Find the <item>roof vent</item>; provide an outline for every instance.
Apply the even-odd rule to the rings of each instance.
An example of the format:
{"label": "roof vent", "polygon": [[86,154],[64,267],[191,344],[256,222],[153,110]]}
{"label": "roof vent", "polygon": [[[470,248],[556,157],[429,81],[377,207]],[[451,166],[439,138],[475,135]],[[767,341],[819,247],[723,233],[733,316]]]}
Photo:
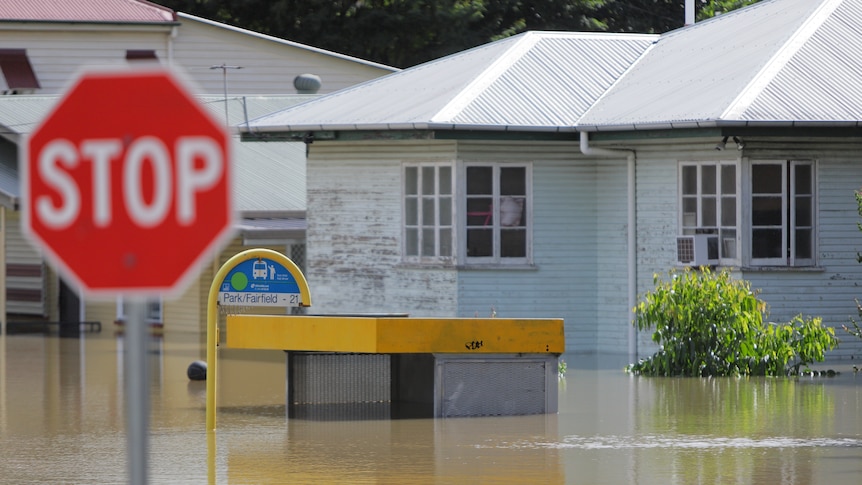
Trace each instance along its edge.
{"label": "roof vent", "polygon": [[294,86],[299,94],[316,94],[322,85],[320,77],[316,75],[305,73],[294,78]]}

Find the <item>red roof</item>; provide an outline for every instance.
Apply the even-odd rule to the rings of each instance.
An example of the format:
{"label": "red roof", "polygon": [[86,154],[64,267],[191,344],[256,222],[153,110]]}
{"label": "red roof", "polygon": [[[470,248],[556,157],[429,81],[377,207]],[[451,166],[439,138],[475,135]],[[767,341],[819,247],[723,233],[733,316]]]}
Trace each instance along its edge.
{"label": "red roof", "polygon": [[173,10],[142,0],[1,0],[0,5],[0,21],[85,22],[109,22],[152,23],[172,22],[176,21],[176,15]]}

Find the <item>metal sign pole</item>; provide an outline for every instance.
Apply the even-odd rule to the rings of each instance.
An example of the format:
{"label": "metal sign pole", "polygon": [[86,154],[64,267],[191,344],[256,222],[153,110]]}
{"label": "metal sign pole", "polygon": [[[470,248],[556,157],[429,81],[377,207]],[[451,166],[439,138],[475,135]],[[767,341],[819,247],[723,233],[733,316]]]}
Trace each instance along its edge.
{"label": "metal sign pole", "polygon": [[145,485],[147,481],[149,400],[147,353],[147,331],[145,318],[146,304],[144,299],[137,297],[126,300],[126,323],[124,331],[125,348],[124,361],[124,370],[126,386],[127,450],[129,483],[133,485]]}

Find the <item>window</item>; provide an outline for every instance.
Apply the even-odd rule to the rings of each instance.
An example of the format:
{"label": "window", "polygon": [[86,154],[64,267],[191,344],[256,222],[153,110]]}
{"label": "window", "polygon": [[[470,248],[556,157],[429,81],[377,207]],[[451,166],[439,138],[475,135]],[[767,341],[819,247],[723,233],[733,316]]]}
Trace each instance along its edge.
{"label": "window", "polygon": [[718,252],[720,264],[740,264],[754,266],[811,266],[815,264],[815,164],[810,161],[752,161],[750,165],[750,184],[746,184],[745,197],[739,195],[741,186],[737,162],[681,162],[680,167],[680,235],[704,234],[716,235],[717,248],[710,246],[708,253]]}
{"label": "window", "polygon": [[158,58],[154,50],[126,50],[126,60],[130,62],[139,61],[158,61]]}
{"label": "window", "polygon": [[719,260],[728,263],[738,259],[737,245],[738,241],[738,190],[737,161],[721,162],[683,162],[680,168],[681,190],[681,215],[680,226],[682,235],[707,234],[717,235]]}
{"label": "window", "polygon": [[453,257],[454,227],[453,229],[454,211],[453,171],[450,164],[421,164],[404,166],[404,251],[405,259],[415,261],[436,261]]}
{"label": "window", "polygon": [[41,88],[26,53],[25,49],[0,49],[0,69],[4,75],[7,87],[6,94],[12,94],[31,93],[36,89]]}
{"label": "window", "polygon": [[465,235],[465,254],[467,263],[489,263],[496,264],[519,263],[529,263],[530,245],[528,211],[530,179],[529,166],[501,164],[466,165],[465,176],[465,191],[464,208],[466,224]]}
{"label": "window", "polygon": [[[160,299],[151,299],[146,301],[146,312],[145,317],[148,322],[162,322],[162,303]],[[119,320],[127,320],[128,317],[124,300],[120,298],[117,305],[118,317]]]}
{"label": "window", "polygon": [[751,162],[751,264],[756,265],[778,265],[801,266],[814,265],[814,163],[809,161],[772,161],[768,162]]}

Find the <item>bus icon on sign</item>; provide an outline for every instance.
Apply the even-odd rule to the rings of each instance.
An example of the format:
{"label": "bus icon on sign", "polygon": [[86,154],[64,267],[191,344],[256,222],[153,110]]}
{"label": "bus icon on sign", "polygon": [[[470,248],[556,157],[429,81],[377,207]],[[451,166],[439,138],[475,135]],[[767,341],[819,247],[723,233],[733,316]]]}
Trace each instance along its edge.
{"label": "bus icon on sign", "polygon": [[259,260],[253,263],[252,277],[255,279],[266,279],[267,275],[267,263],[261,260]]}

